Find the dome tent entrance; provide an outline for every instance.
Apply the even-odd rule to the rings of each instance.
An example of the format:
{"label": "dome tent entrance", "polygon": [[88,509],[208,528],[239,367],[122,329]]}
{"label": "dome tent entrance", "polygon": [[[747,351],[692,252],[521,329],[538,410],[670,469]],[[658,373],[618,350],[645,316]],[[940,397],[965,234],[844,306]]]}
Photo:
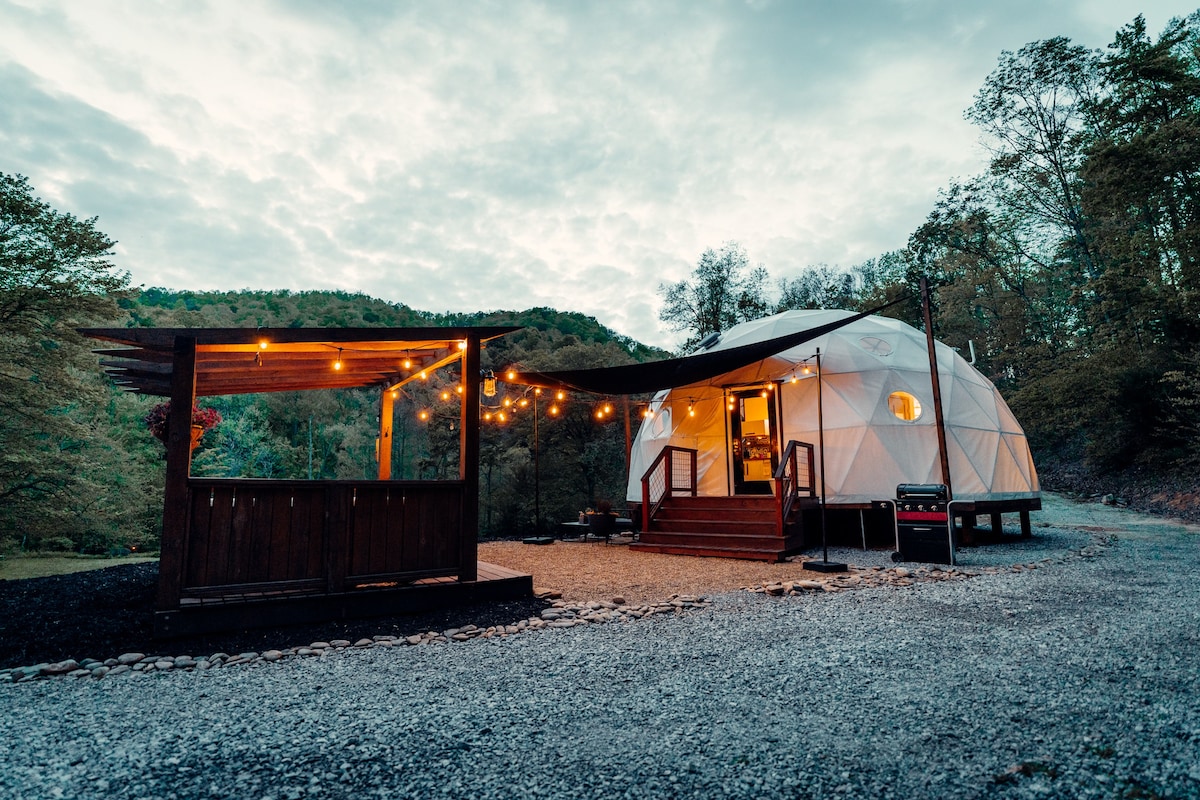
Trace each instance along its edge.
{"label": "dome tent entrance", "polygon": [[[825,455],[824,490],[829,506],[865,507],[875,500],[892,497],[900,483],[939,483],[941,474],[926,335],[899,320],[836,310],[790,311],[734,326],[705,352],[714,353],[772,341],[783,341],[785,349],[710,379],[661,391],[650,404],[652,412],[633,443],[627,496],[631,502],[641,499],[641,476],[666,445],[697,450],[698,495],[727,496],[741,493],[736,430],[746,410],[734,397],[756,387],[772,400],[770,435],[776,457],[781,443],[791,440],[818,442],[817,386],[811,358],[821,350]],[[1040,497],[1037,476],[1023,430],[992,383],[947,345],[935,344],[954,500],[974,503],[980,511],[1033,508]],[[785,343],[799,332],[833,328],[790,348]]]}

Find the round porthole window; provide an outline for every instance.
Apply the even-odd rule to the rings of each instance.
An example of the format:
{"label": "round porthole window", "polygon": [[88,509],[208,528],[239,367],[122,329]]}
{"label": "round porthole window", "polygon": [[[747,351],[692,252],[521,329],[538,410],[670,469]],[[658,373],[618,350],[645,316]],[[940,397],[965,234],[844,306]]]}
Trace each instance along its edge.
{"label": "round porthole window", "polygon": [[922,406],[919,400],[913,395],[907,392],[899,391],[891,393],[888,397],[888,408],[898,419],[909,422],[918,421],[922,412]]}
{"label": "round porthole window", "polygon": [[888,342],[881,338],[872,336],[860,337],[860,346],[869,353],[881,357],[890,355],[894,349]]}

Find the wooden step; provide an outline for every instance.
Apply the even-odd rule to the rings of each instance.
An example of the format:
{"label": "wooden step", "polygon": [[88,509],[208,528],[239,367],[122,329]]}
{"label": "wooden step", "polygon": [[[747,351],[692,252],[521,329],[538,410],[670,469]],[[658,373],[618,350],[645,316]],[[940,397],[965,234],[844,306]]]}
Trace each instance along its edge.
{"label": "wooden step", "polygon": [[690,508],[701,508],[722,510],[739,509],[761,509],[773,512],[775,508],[775,498],[770,495],[748,495],[727,497],[701,496],[673,496],[663,501],[663,507]]}
{"label": "wooden step", "polygon": [[689,519],[683,518],[663,519],[655,518],[651,531],[676,532],[688,532],[735,535],[744,534],[773,537],[777,536],[777,530],[774,518],[761,521],[748,521],[705,519]]}
{"label": "wooden step", "polygon": [[774,534],[762,535],[749,532],[738,532],[666,531],[656,530],[643,532],[639,537],[639,542],[658,545],[679,544],[692,546],[727,547],[734,549],[784,550],[793,545],[800,546],[799,537],[783,538]]}
{"label": "wooden step", "polygon": [[787,553],[776,549],[746,549],[726,547],[709,547],[680,544],[652,544],[639,542],[629,545],[630,549],[645,552],[703,557],[714,557],[773,562],[779,562],[786,559]]}
{"label": "wooden step", "polygon": [[740,508],[721,509],[711,508],[699,508],[673,505],[669,506],[663,505],[655,517],[655,521],[681,520],[686,519],[719,521],[761,523],[772,523],[776,518],[776,509]]}

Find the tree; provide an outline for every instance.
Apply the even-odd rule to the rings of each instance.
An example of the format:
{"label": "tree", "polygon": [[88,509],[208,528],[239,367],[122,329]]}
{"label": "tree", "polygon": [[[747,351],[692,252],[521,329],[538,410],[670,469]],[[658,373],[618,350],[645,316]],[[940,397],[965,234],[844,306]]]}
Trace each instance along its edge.
{"label": "tree", "polygon": [[762,266],[751,268],[745,249],[735,242],[727,242],[719,251],[705,250],[692,273],[692,279],[669,285],[659,284],[658,293],[665,302],[658,316],[676,332],[686,331],[690,335],[680,348],[688,352],[709,334],[726,330],[736,324],[764,316],[771,308],[764,294],[769,275]]}
{"label": "tree", "polygon": [[780,297],[775,306],[775,312],[797,309],[844,309],[854,307],[859,287],[854,273],[839,270],[824,263],[804,269],[799,276],[779,280]]}
{"label": "tree", "polygon": [[114,296],[126,290],[129,276],[115,269],[109,260],[114,243],[95,227],[95,218],[84,220],[56,211],[36,196],[25,177],[0,173],[0,340],[0,532],[21,532],[28,538],[58,534],[73,524],[70,505],[85,496],[96,496],[99,462],[117,471],[112,452],[95,446],[93,431],[104,408],[107,389],[84,342],[74,327],[116,316]]}

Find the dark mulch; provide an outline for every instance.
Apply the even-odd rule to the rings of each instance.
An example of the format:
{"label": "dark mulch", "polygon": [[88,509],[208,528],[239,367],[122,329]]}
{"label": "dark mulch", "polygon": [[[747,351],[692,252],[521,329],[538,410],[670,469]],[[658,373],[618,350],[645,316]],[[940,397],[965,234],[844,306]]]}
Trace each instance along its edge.
{"label": "dark mulch", "polygon": [[52,577],[0,581],[0,668],[85,658],[102,660],[128,652],[168,655],[207,655],[217,652],[233,653],[300,646],[319,640],[346,639],[352,641],[376,635],[404,636],[431,630],[440,631],[469,624],[485,627],[512,623],[537,614],[548,605],[544,600],[526,600],[475,604],[419,614],[331,622],[163,640],[152,637],[152,619],[158,572],[157,563],[118,566]]}

